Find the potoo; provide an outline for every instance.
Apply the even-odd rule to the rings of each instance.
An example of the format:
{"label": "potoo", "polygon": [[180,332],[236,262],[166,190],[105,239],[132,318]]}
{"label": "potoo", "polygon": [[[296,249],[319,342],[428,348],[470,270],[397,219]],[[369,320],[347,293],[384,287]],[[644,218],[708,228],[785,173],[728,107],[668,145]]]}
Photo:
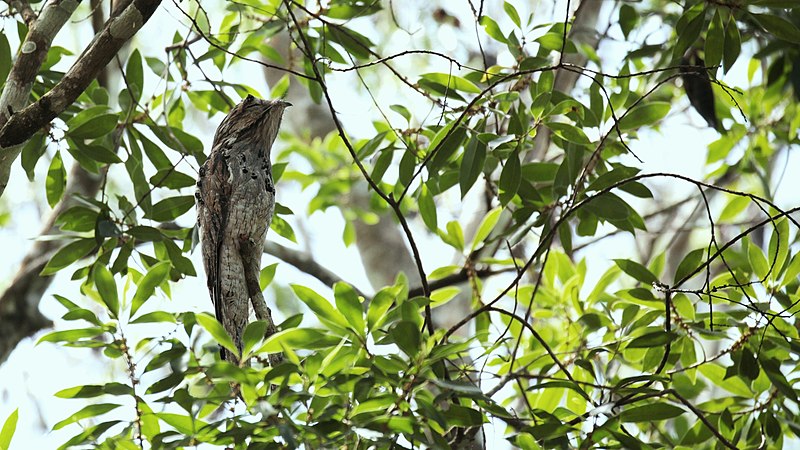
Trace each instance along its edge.
{"label": "potoo", "polygon": [[[209,291],[217,319],[224,327],[240,351],[242,347],[242,334],[248,322],[251,301],[259,319],[267,320],[268,325],[267,334],[274,332],[274,327],[258,283],[262,248],[274,212],[275,192],[271,170],[270,152],[277,135],[284,110],[290,104],[281,100],[262,100],[249,95],[243,101],[233,108],[217,129],[209,157],[200,169],[195,193],[202,246],[202,253]],[[237,364],[237,359],[223,348],[220,356]]]}

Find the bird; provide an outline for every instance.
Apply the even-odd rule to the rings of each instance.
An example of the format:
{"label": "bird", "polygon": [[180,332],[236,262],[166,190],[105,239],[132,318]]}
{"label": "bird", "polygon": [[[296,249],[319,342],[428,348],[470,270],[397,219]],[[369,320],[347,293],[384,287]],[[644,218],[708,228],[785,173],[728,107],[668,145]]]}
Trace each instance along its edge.
{"label": "bird", "polygon": [[[223,326],[241,354],[243,333],[249,319],[251,301],[259,317],[258,301],[266,307],[258,282],[262,249],[275,207],[275,188],[272,176],[271,149],[277,136],[284,112],[290,104],[282,100],[265,100],[249,95],[230,111],[216,130],[209,156],[199,169],[195,196],[203,262],[207,280],[207,285],[217,319]],[[220,348],[220,358],[239,365],[239,360],[224,348]],[[268,321],[267,335],[275,332],[268,307],[266,309],[267,318],[257,317]]]}
{"label": "bird", "polygon": [[719,123],[715,109],[715,99],[710,78],[702,58],[698,55],[697,50],[692,49],[682,58],[680,70],[684,88],[692,106],[705,120],[709,127],[719,130]]}

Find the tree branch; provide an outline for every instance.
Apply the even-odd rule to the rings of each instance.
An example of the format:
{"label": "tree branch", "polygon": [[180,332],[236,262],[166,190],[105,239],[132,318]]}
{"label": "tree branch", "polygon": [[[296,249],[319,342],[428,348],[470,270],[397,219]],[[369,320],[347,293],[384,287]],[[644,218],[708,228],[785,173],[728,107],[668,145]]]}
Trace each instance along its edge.
{"label": "tree branch", "polygon": [[[25,40],[21,45],[15,61],[7,77],[3,91],[0,95],[0,136],[7,130],[14,130],[13,126],[8,126],[13,115],[27,104],[37,74],[46,57],[55,36],[66,23],[79,4],[77,0],[49,0],[42,9],[40,17],[36,18],[27,2],[15,1],[9,3],[22,14],[23,18],[30,28]],[[24,139],[17,143],[0,144],[0,197],[7,185],[11,167],[21,150],[20,144],[29,138],[37,130],[47,122],[40,125]]]}
{"label": "tree branch", "polygon": [[[295,267],[301,271],[317,279],[329,287],[333,287],[336,282],[344,281],[343,279],[318,263],[310,255],[289,248],[271,241],[267,240],[264,245],[264,253],[271,255]],[[357,294],[365,298],[370,298],[355,287],[353,287]]]}
{"label": "tree branch", "polygon": [[[60,81],[36,102],[13,114],[0,130],[0,196],[4,191],[7,183],[11,165],[19,153],[18,145],[23,143],[37,131],[55,118],[75,101],[132,36],[140,30],[160,4],[160,0],[135,0],[117,16],[109,19],[102,30],[94,39]],[[45,8],[55,4],[73,4],[76,0],[64,0],[60,2],[52,0]],[[39,50],[39,44],[33,42],[34,47],[28,46],[33,51]],[[24,43],[22,49],[23,54],[26,48]]]}
{"label": "tree branch", "polygon": [[31,7],[28,1],[20,0],[6,0],[10,7],[11,7],[19,13],[30,30],[37,18],[36,14]]}
{"label": "tree branch", "polygon": [[[62,242],[57,240],[38,240],[33,246],[23,260],[9,287],[0,296],[0,329],[5,330],[0,336],[0,365],[4,362],[20,341],[44,328],[52,326],[50,320],[43,316],[39,310],[39,304],[45,292],[53,280],[53,276],[43,277],[38,275]],[[61,213],[74,204],[71,200],[75,194],[90,197],[94,196],[100,188],[101,177],[87,173],[76,163],[70,174],[71,180],[63,199],[51,213],[43,228],[42,235],[54,234],[59,232],[55,224],[56,219]]]}

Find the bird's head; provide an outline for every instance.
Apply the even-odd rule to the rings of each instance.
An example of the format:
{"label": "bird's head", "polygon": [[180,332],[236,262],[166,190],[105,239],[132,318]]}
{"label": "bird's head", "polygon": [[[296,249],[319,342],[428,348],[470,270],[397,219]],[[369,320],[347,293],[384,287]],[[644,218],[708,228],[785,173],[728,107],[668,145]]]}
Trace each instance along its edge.
{"label": "bird's head", "polygon": [[291,104],[281,99],[273,100],[265,100],[249,95],[232,109],[217,129],[214,139],[215,144],[222,138],[233,135],[238,139],[248,138],[259,140],[258,144],[268,149],[272,146],[277,135],[284,111]]}

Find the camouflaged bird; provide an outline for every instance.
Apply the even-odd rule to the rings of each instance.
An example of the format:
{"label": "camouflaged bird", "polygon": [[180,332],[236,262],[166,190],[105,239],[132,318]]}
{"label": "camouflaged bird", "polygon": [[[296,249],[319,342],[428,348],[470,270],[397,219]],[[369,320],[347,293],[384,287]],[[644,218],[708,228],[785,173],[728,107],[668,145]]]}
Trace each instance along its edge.
{"label": "camouflaged bird", "polygon": [[[225,328],[240,352],[242,348],[242,336],[249,319],[249,305],[252,300],[257,317],[268,322],[267,335],[275,332],[270,313],[265,303],[258,283],[262,248],[274,212],[275,192],[271,171],[270,151],[278,132],[284,110],[290,104],[281,100],[262,100],[249,95],[243,101],[233,108],[217,129],[210,155],[200,169],[195,193],[204,264],[208,287],[217,319]],[[221,347],[221,358],[239,364],[237,358]],[[276,362],[280,360],[271,356],[270,361]]]}

